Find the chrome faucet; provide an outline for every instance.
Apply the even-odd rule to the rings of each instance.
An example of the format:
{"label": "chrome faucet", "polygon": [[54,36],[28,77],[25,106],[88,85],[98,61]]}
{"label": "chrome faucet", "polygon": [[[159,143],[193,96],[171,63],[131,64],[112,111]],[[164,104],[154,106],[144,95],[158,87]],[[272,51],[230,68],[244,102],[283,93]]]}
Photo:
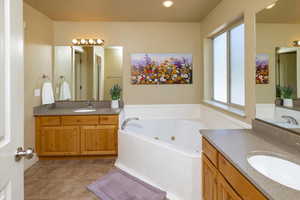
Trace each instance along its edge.
{"label": "chrome faucet", "polygon": [[299,124],[297,120],[293,117],[291,116],[284,115],[280,117],[282,117],[282,118],[287,120],[287,123],[295,125],[298,125]]}
{"label": "chrome faucet", "polygon": [[93,101],[88,100],[86,103],[88,107],[89,108],[93,108],[94,106],[92,102]]}
{"label": "chrome faucet", "polygon": [[135,120],[139,120],[139,118],[137,117],[131,117],[133,118],[128,118],[124,120],[121,126],[121,130],[124,130],[126,126],[130,121]]}

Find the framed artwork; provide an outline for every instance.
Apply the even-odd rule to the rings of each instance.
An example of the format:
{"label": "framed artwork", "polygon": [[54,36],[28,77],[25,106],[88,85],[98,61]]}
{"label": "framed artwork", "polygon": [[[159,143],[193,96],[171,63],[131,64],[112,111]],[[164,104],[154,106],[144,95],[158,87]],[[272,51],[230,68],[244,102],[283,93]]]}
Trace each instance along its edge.
{"label": "framed artwork", "polygon": [[256,57],[256,84],[268,84],[269,82],[269,55],[267,54],[258,54]]}
{"label": "framed artwork", "polygon": [[192,84],[193,78],[192,73],[193,65],[192,58],[192,54],[156,54],[139,53],[131,55],[131,83],[135,85],[147,85],[170,84]]}

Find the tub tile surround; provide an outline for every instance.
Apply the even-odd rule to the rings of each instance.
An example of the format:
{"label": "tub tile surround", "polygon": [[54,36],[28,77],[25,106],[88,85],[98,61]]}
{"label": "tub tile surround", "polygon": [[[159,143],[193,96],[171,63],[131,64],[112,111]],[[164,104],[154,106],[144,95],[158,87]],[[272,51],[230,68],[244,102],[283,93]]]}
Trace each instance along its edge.
{"label": "tub tile surround", "polygon": [[298,107],[297,109],[280,106],[278,106],[274,104],[257,104],[256,107],[256,118],[262,119],[268,121],[275,123],[278,122],[283,122],[286,120],[282,119],[283,114],[284,115],[288,115],[293,117],[299,121],[300,121],[300,112],[298,111]]}
{"label": "tub tile surround", "polygon": [[141,119],[185,119],[200,120],[205,122],[208,126],[207,128],[213,127],[215,129],[240,129],[242,128],[249,129],[253,126],[237,119],[227,115],[212,108],[203,104],[156,104],[154,105],[125,105],[123,110],[123,114],[121,117],[125,118],[134,117],[138,117]]}
{"label": "tub tile surround", "polygon": [[269,154],[273,154],[296,163],[300,164],[300,135],[295,134],[286,130],[276,127],[258,120],[253,120],[253,129],[249,130],[244,129],[238,130],[201,130],[201,134],[221,153],[225,156],[225,158],[229,161],[253,184],[270,200],[281,200],[285,199],[294,200],[298,200],[300,196],[300,192],[289,188],[273,181],[264,176],[251,167],[247,160],[249,156],[262,153]]}
{"label": "tub tile surround", "polygon": [[119,114],[121,111],[124,105],[122,101],[120,103],[120,109],[111,109],[111,101],[91,101],[93,107],[96,111],[95,112],[85,113],[79,113],[74,112],[74,110],[84,108],[88,108],[88,101],[67,101],[63,102],[56,102],[55,104],[47,105],[43,105],[35,107],[34,108],[34,116],[42,116],[73,115],[110,115]]}

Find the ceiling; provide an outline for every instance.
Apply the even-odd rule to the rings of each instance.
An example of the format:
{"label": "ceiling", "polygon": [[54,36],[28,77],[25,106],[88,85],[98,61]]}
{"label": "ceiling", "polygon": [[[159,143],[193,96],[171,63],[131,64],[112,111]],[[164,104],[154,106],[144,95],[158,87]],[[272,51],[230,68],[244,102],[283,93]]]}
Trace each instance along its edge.
{"label": "ceiling", "polygon": [[199,22],[222,0],[174,0],[174,5],[170,8],[166,8],[162,6],[163,0],[24,0],[24,1],[50,18],[57,21],[151,21],[174,22]]}
{"label": "ceiling", "polygon": [[300,24],[300,0],[279,0],[273,8],[269,10],[265,9],[257,14],[257,22],[262,23],[281,23],[296,24]]}

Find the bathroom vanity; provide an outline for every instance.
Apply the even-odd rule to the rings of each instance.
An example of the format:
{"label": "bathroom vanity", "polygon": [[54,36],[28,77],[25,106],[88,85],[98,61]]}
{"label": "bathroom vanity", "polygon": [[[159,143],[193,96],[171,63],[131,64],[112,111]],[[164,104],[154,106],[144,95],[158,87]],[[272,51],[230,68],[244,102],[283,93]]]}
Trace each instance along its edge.
{"label": "bathroom vanity", "polygon": [[205,139],[203,139],[203,155],[202,159],[203,171],[203,190],[204,200],[240,200],[244,199],[247,200],[268,200],[262,193],[237,170],[218,150]]}
{"label": "bathroom vanity", "polygon": [[[300,166],[299,146],[300,136],[283,129],[279,128],[258,120],[253,120],[253,129],[227,130],[200,130],[203,137],[203,143],[202,147],[203,151],[202,161],[203,169],[203,200],[281,200],[285,199],[292,200],[299,200],[300,194],[298,177]],[[259,159],[260,155],[264,159]],[[275,164],[274,160],[277,160]]]}
{"label": "bathroom vanity", "polygon": [[118,140],[119,114],[120,110],[115,110],[108,108],[96,108],[91,112],[75,112],[79,110],[72,107],[63,107],[47,109],[43,107],[40,107],[35,110],[36,142],[36,152],[40,159],[62,158],[71,157],[69,158],[80,157],[93,157],[116,156],[118,152]]}

